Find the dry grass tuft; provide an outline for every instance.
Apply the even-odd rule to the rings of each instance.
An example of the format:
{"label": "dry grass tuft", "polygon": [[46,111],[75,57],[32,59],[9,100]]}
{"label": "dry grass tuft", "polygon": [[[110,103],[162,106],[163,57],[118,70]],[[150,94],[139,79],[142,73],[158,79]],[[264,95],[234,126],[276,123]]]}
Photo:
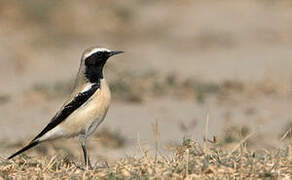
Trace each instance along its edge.
{"label": "dry grass tuft", "polygon": [[227,151],[222,150],[219,146],[212,144],[208,151],[204,152],[204,149],[197,143],[190,139],[184,139],[183,143],[175,148],[176,149],[167,155],[160,154],[156,159],[147,153],[140,157],[127,157],[114,162],[104,167],[94,168],[94,170],[82,170],[72,161],[67,157],[33,158],[23,155],[12,161],[1,160],[0,165],[0,177],[4,179],[54,179],[59,178],[66,179],[70,178],[75,179],[130,179],[207,179],[211,178],[222,179],[259,179],[263,178],[276,179],[289,179],[292,174],[292,162],[290,151],[291,145],[284,149],[273,152],[264,150],[255,152],[250,152],[245,149],[236,150],[232,153]]}

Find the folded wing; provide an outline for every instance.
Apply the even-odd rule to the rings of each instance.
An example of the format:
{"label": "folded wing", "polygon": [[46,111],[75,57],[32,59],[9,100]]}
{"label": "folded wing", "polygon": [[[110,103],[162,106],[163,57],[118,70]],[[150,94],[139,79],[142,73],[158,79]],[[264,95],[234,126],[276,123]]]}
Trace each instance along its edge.
{"label": "folded wing", "polygon": [[82,91],[76,96],[68,103],[54,116],[50,122],[34,139],[26,146],[20,150],[9,157],[8,159],[10,159],[27,150],[33,147],[38,144],[39,144],[39,140],[38,139],[54,128],[61,123],[66,120],[67,117],[80,107],[98,90],[100,86],[98,83],[94,83],[93,85],[92,83],[90,88],[86,87],[86,89]]}

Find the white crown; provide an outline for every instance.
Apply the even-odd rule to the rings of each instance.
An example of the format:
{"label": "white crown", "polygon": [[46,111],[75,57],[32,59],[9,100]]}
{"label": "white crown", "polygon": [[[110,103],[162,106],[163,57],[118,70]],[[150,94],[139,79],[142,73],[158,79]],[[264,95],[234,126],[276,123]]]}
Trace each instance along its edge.
{"label": "white crown", "polygon": [[88,57],[97,52],[110,52],[110,50],[105,48],[94,48],[86,54],[85,53],[85,57]]}

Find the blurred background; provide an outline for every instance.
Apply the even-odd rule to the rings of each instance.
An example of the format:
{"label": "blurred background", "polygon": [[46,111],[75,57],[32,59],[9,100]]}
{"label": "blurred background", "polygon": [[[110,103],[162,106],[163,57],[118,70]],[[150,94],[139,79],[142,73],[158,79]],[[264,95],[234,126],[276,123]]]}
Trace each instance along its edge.
{"label": "blurred background", "polygon": [[[151,150],[155,144],[159,144],[159,151],[163,152],[181,142],[184,137],[191,137],[202,143],[206,133],[211,142],[223,147],[230,147],[248,136],[247,145],[250,149],[276,148],[285,144],[284,134],[292,127],[292,59],[292,1],[256,0],[227,1],[203,0],[164,0],[94,1],[66,1],[54,0],[46,1],[28,0],[24,1],[10,0],[0,0],[0,83],[0,155],[5,157],[27,143],[45,126],[63,103],[70,91],[79,66],[81,55],[84,49],[93,46],[99,46],[117,50],[125,50],[125,54],[112,58],[106,66],[105,73],[112,90],[112,104],[105,121],[88,141],[92,158],[101,159],[114,159],[135,153],[140,153],[139,146]],[[26,154],[53,154],[65,152],[82,160],[81,149],[77,141],[66,141],[43,144]]]}

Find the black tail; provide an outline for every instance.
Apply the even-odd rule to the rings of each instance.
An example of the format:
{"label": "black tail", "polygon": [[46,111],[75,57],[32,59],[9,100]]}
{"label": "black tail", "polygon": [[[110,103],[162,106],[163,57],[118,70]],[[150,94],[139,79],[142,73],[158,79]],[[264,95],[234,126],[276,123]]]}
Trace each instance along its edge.
{"label": "black tail", "polygon": [[11,159],[16,156],[29,149],[37,145],[38,143],[39,145],[39,141],[33,141],[26,146],[20,150],[13,154],[9,157],[6,159]]}

